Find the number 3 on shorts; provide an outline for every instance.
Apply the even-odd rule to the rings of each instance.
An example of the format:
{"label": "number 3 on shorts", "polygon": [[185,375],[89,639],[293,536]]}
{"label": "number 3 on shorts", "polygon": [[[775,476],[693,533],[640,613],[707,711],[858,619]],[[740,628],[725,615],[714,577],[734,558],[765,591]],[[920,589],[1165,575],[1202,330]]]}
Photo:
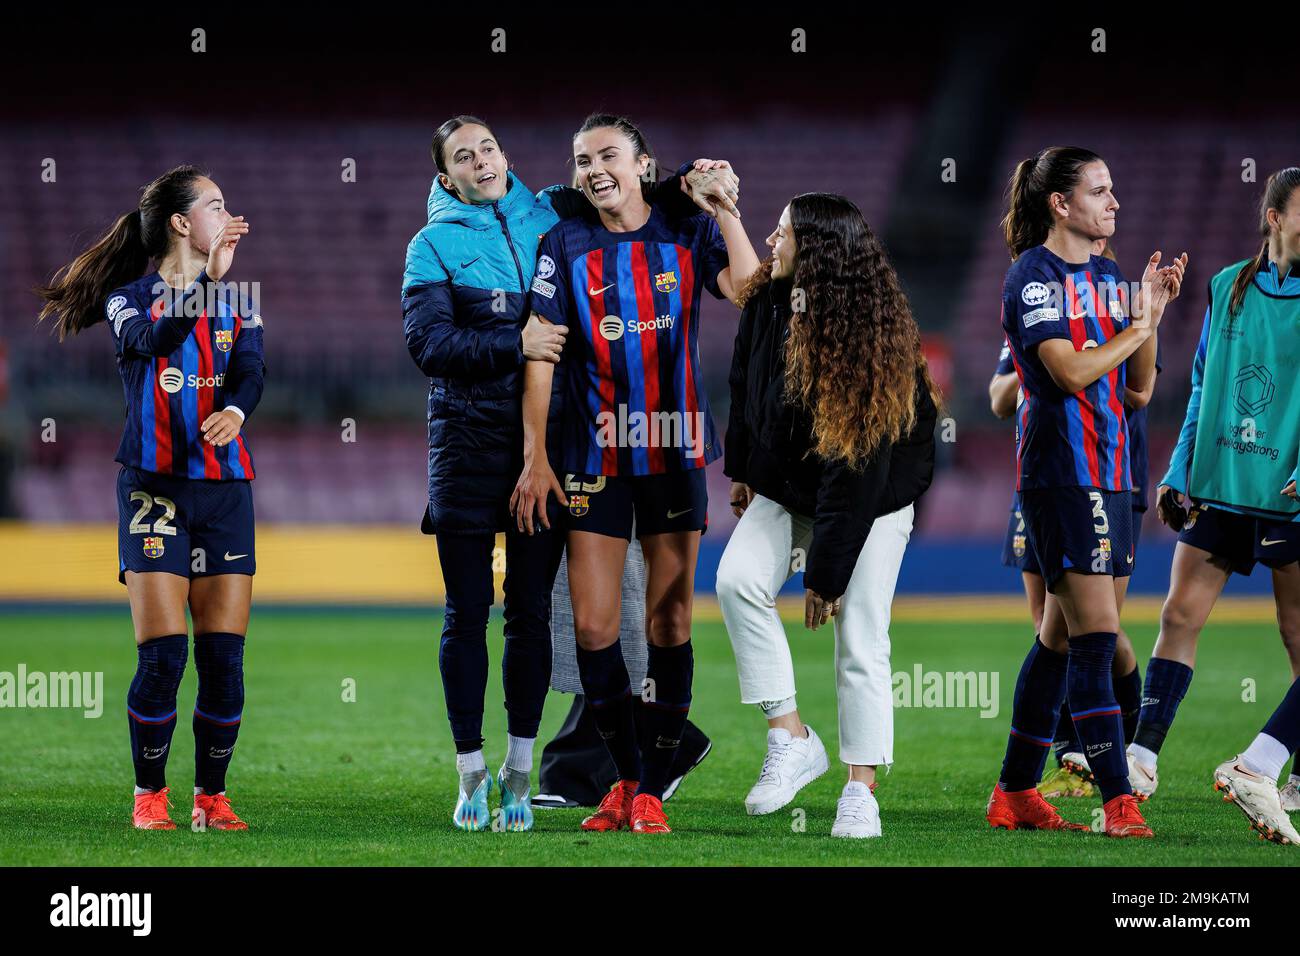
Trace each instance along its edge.
{"label": "number 3 on shorts", "polygon": [[1094,529],[1098,535],[1103,535],[1108,533],[1109,528],[1107,516],[1105,512],[1103,498],[1100,492],[1094,491],[1089,491],[1089,497],[1093,505],[1092,515],[1094,519]]}

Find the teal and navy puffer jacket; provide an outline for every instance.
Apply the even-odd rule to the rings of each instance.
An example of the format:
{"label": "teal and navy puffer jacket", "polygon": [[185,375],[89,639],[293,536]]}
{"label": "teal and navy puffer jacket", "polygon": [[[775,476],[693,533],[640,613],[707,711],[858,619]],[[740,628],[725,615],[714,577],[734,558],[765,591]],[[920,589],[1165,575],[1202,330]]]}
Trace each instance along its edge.
{"label": "teal and navy puffer jacket", "polygon": [[[503,530],[508,519],[508,501],[522,466],[521,404],[524,362],[521,337],[540,238],[558,221],[551,190],[532,195],[511,171],[505,196],[492,204],[466,204],[445,190],[436,179],[429,195],[427,224],[408,244],[402,291],[405,339],[411,356],[430,380],[428,403],[428,504],[422,528],[429,534]],[[553,186],[585,203],[581,194]]]}

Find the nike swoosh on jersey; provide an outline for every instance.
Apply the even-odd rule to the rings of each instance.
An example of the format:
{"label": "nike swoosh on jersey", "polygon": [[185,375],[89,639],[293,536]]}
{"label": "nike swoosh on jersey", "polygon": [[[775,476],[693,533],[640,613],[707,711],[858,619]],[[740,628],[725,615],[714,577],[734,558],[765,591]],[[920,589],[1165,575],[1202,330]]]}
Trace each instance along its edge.
{"label": "nike swoosh on jersey", "polygon": [[471,265],[479,260],[482,256],[477,256],[466,261],[461,263],[460,268],[463,269],[467,268]]}
{"label": "nike swoosh on jersey", "polygon": [[589,295],[593,297],[603,294],[606,291],[614,286],[614,282],[600,289],[596,289],[589,287]]}
{"label": "nike swoosh on jersey", "polygon": [[225,561],[231,561],[239,559],[248,556],[248,554],[244,554],[232,555],[227,551],[224,556]]}
{"label": "nike swoosh on jersey", "polygon": [[693,511],[693,508],[675,512],[670,510],[667,514],[667,518],[671,520],[672,519]]}
{"label": "nike swoosh on jersey", "polygon": [[1265,538],[1260,541],[1262,546],[1266,546],[1278,544],[1285,543],[1285,539],[1271,540]]}

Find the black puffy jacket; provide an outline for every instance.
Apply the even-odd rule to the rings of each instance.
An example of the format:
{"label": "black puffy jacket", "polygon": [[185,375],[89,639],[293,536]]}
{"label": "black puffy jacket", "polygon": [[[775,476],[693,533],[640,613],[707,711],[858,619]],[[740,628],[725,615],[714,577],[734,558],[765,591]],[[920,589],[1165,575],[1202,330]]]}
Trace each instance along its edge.
{"label": "black puffy jacket", "polygon": [[915,502],[932,482],[934,462],[934,433],[938,413],[918,370],[917,381],[917,417],[913,429],[896,443],[882,443],[870,460],[857,470],[840,461],[828,461],[814,454],[811,415],[785,398],[785,346],[791,313],[789,281],[774,281],[759,289],[744,307],[734,349],[730,377],[731,407],[726,438],[724,473],[794,512],[813,519],[813,534],[804,572],[804,585],[826,599],[837,599],[844,593],[875,519]]}

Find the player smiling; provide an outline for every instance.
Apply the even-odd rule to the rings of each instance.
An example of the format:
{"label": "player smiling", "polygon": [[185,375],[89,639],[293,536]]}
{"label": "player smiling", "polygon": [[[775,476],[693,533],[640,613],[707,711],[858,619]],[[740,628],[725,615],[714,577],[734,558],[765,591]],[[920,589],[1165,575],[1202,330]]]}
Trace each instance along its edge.
{"label": "player smiling", "polygon": [[[488,668],[486,630],[494,595],[493,554],[497,531],[506,531],[504,691],[507,720],[507,756],[496,778],[502,801],[502,827],[509,832],[532,829],[533,817],[529,797],[534,745],[551,672],[550,595],[564,541],[561,532],[524,533],[509,521],[508,502],[521,464],[522,432],[520,402],[526,361],[557,362],[567,330],[528,319],[527,300],[539,238],[564,214],[590,213],[590,204],[574,190],[557,186],[533,195],[512,171],[494,132],[481,119],[463,114],[445,121],[434,134],[431,152],[437,171],[428,200],[428,222],[408,244],[402,295],[405,340],[413,360],[430,379],[428,403],[428,494],[421,530],[437,536],[437,552],[446,587],[446,610],[440,644],[439,665],[455,749],[459,783],[452,821],[460,829],[477,832],[491,825],[488,797],[494,782],[487,772],[482,726]],[[692,213],[696,205],[682,193],[699,186],[701,195],[726,203],[726,189],[711,191],[705,177],[691,169],[686,186],[663,184],[654,199]],[[727,165],[698,161],[709,168]]]}
{"label": "player smiling", "polygon": [[1011,731],[1000,778],[989,800],[987,818],[995,828],[1074,829],[1036,791],[1067,687],[1072,714],[1104,801],[1105,831],[1115,837],[1151,836],[1130,789],[1123,754],[1123,729],[1111,679],[1123,586],[1116,581],[1130,573],[1132,504],[1128,431],[1122,404],[1126,385],[1143,391],[1154,375],[1157,327],[1167,301],[1178,292],[1186,256],[1161,270],[1158,251],[1148,262],[1141,290],[1130,303],[1118,265],[1094,254],[1094,244],[1113,235],[1118,207],[1109,171],[1099,155],[1077,147],[1053,147],[1019,163],[1011,182],[1005,232],[1013,262],[1004,284],[1002,325],[1025,396],[1017,447],[1017,484],[1029,542],[1061,614],[1054,624],[1046,620],[1022,667],[1015,691]]}
{"label": "player smiling", "polygon": [[231,267],[237,244],[250,230],[243,216],[231,217],[219,186],[193,166],[180,166],[145,186],[138,208],[120,217],[105,236],[57,273],[39,293],[45,301],[40,317],[56,315],[60,339],[105,321],[114,342],[127,405],[125,429],[116,459],[121,465],[118,481],[120,579],[127,585],[134,623],[139,663],[126,700],[136,780],[133,823],[139,829],[173,829],[164,770],[176,721],[176,696],[188,655],[187,604],[193,619],[198,692],[193,721],[196,768],[192,819],[203,828],[247,830],[225,796],[225,779],[240,727],[244,700],[243,661],[254,569],[253,463],[240,430],[262,395],[264,372],[261,319],[219,283]]}
{"label": "player smiling", "polygon": [[[720,457],[721,449],[699,380],[699,305],[703,290],[732,299],[759,262],[737,217],[724,209],[671,223],[644,198],[656,178],[653,158],[641,132],[625,118],[598,113],[587,118],[572,140],[576,182],[598,212],[599,222],[565,220],[543,238],[530,300],[533,311],[549,322],[569,328],[565,358],[569,381],[561,456],[567,479],[562,487],[545,453],[546,415],[553,369],[546,363],[529,362],[524,400],[525,463],[510,505],[520,529],[532,529],[536,514],[545,515],[549,493],[569,506],[568,561],[581,683],[620,778],[584,828],[592,830],[631,828],[642,833],[668,832],[661,800],[690,704],[692,679],[691,611],[700,534],[707,522],[704,466]],[[638,747],[628,675],[618,641],[622,567],[634,526],[645,556],[648,652],[643,737]],[[621,408],[678,422],[675,440],[664,444],[635,431],[610,443],[600,424]],[[637,325],[664,316],[665,324]]]}

